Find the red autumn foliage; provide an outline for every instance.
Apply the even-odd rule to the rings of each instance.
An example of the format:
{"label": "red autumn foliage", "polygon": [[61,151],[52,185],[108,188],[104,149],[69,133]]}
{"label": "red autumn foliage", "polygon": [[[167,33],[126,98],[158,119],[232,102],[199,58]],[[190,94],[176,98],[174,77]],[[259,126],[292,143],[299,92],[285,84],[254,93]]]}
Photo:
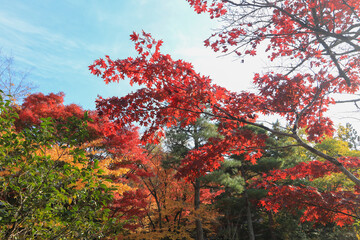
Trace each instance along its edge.
{"label": "red autumn foliage", "polygon": [[[300,1],[296,0],[288,0],[284,1],[274,0],[247,1],[213,0],[210,6],[206,0],[187,1],[198,12],[210,12],[213,7],[221,4],[217,9],[226,9],[228,14],[224,13],[223,20],[227,23],[223,30],[218,32],[205,41],[205,46],[210,46],[214,51],[233,52],[239,55],[246,54],[254,55],[260,44],[265,45],[271,61],[281,60],[281,68],[277,73],[271,72],[262,76],[258,74],[254,77],[254,82],[258,88],[262,97],[261,111],[266,115],[275,113],[286,118],[294,128],[306,128],[310,141],[320,141],[324,135],[331,135],[333,131],[332,121],[323,116],[330,104],[335,103],[328,93],[355,93],[359,88],[359,74],[357,70],[360,66],[358,55],[360,49],[359,42],[359,24],[360,6],[359,1],[315,0]],[[198,11],[199,7],[203,11]]]}
{"label": "red autumn foliage", "polygon": [[45,118],[50,117],[56,120],[64,120],[69,117],[74,116],[82,118],[84,112],[81,107],[74,104],[64,106],[64,94],[65,93],[61,92],[57,94],[51,93],[49,95],[45,95],[42,93],[33,94],[27,97],[24,101],[20,108],[19,115],[19,122],[18,126],[21,127],[26,126],[37,125],[41,122],[40,118]]}
{"label": "red autumn foliage", "polygon": [[223,134],[223,139],[218,138],[209,139],[209,142],[203,146],[197,149],[191,150],[182,161],[180,167],[176,176],[191,181],[200,176],[219,168],[221,163],[224,159],[224,155],[234,154],[237,155],[243,155],[245,161],[249,161],[253,164],[255,164],[257,159],[262,156],[259,146],[264,145],[266,136],[262,135],[255,135],[252,131],[244,129],[235,129],[230,132],[226,129],[219,129],[219,132]]}
{"label": "red autumn foliage", "polygon": [[[329,190],[319,190],[318,188],[307,185],[300,184],[295,182],[291,185],[287,182],[290,180],[304,180],[311,181],[331,174],[340,172],[338,168],[328,162],[323,162],[316,160],[306,163],[301,163],[294,167],[288,169],[276,170],[264,175],[252,184],[253,188],[265,188],[268,192],[266,197],[260,201],[260,205],[269,210],[276,212],[282,209],[285,209],[295,214],[302,209],[304,212],[301,218],[302,221],[310,221],[325,224],[333,222],[340,226],[353,223],[355,218],[359,219],[360,217],[358,210],[360,207],[359,200],[360,188],[355,186],[353,191],[339,186],[335,189]],[[338,160],[349,169],[358,169],[360,165],[359,159],[354,157],[343,157]]]}
{"label": "red autumn foliage", "polygon": [[[41,125],[41,118],[52,118],[52,119],[56,125],[63,125],[68,122],[69,122],[69,118],[74,117],[78,119],[84,119],[85,111],[78,105],[74,104],[64,105],[64,98],[65,94],[61,92],[57,94],[52,93],[45,95],[41,93],[32,94],[25,98],[23,104],[15,109],[20,117],[15,121],[15,125],[18,130],[28,127]],[[88,115],[92,122],[88,122],[89,137],[93,139],[96,138],[101,137],[102,135],[99,124],[99,120],[95,111],[88,111]]]}
{"label": "red autumn foliage", "polygon": [[[257,96],[251,93],[233,93],[211,83],[210,79],[195,73],[191,65],[181,60],[173,61],[169,55],[161,55],[157,46],[153,55],[150,48],[147,52],[143,51],[148,42],[154,43],[158,46],[162,44],[151,38],[149,34],[144,34],[144,38],[137,38],[136,49],[141,48],[141,56],[135,59],[130,58],[122,60],[113,61],[109,58],[105,61],[101,59],[96,61],[90,68],[93,73],[102,76],[106,82],[115,81],[129,77],[131,83],[144,84],[146,87],[124,97],[97,100],[97,104],[100,114],[106,116],[118,126],[122,126],[136,121],[147,128],[142,140],[155,140],[162,135],[161,128],[176,124],[179,119],[185,119],[182,124],[192,123],[209,107],[216,118],[221,120],[220,130],[224,136],[238,140],[234,130],[232,130],[246,122],[253,123],[256,119],[256,111],[265,114],[277,112],[284,116],[291,123],[295,123],[300,127],[306,126],[309,136],[309,140],[318,140],[325,134],[331,134],[333,130],[331,121],[326,118],[314,117],[323,112],[331,100],[317,98],[313,101],[314,95],[321,94],[315,86],[311,86],[311,79],[309,79],[308,90],[305,83],[297,83],[297,81],[304,81],[302,77],[298,76],[294,79],[285,79],[280,82],[279,76],[267,80],[255,78],[259,86],[261,95]],[[302,118],[298,119],[299,112],[308,108],[309,104],[314,107],[302,114]],[[285,91],[289,92],[289,100],[286,99]],[[269,83],[279,83],[271,88]],[[261,146],[258,141],[254,146]]]}
{"label": "red autumn foliage", "polygon": [[228,23],[224,29],[213,35],[205,41],[205,45],[210,47],[215,51],[234,52],[240,55],[244,54],[254,55],[261,42],[266,44],[269,59],[272,61],[279,58],[287,57],[295,67],[281,65],[289,70],[301,70],[296,68],[306,65],[314,69],[321,66],[321,70],[330,74],[334,67],[339,75],[332,77],[327,81],[338,81],[339,90],[350,89],[345,86],[353,85],[351,92],[359,88],[359,75],[355,69],[359,66],[357,54],[359,50],[358,38],[360,3],[355,0],[344,1],[330,0],[307,0],[303,1],[293,0],[262,0],[254,2],[250,0],[239,1],[223,0],[213,0],[211,5],[205,0],[187,0],[197,13],[206,12],[212,13],[221,11],[224,19]]}
{"label": "red autumn foliage", "polygon": [[[139,57],[113,60],[107,55],[105,59],[98,59],[89,68],[92,74],[102,77],[106,83],[129,79],[131,84],[137,84],[144,88],[120,98],[97,99],[97,107],[100,113],[114,123],[118,127],[130,126],[135,121],[147,129],[141,139],[145,142],[158,142],[163,135],[163,129],[180,123],[185,126],[194,122],[201,114],[205,114],[218,123],[221,138],[210,140],[208,144],[189,153],[185,158],[179,172],[180,176],[191,180],[217,168],[225,155],[236,154],[245,154],[245,159],[254,163],[261,155],[265,137],[249,131],[237,130],[246,125],[252,125],[277,135],[293,138],[299,146],[326,160],[325,165],[314,162],[309,165],[300,165],[296,168],[273,174],[280,179],[288,174],[294,173],[293,178],[299,178],[301,174],[310,174],[310,179],[335,172],[342,172],[359,187],[360,183],[358,176],[347,169],[353,167],[347,160],[334,158],[319,151],[301,139],[298,129],[304,128],[309,141],[320,142],[326,136],[331,136],[334,131],[333,122],[324,115],[330,106],[335,103],[330,94],[337,93],[355,93],[359,88],[359,31],[360,2],[355,0],[346,1],[328,0],[285,0],[234,1],[228,0],[187,0],[197,13],[209,12],[211,17],[221,17],[230,24],[221,31],[212,35],[204,44],[216,51],[233,52],[240,56],[257,54],[260,44],[265,44],[269,59],[282,64],[278,72],[273,71],[262,75],[256,74],[253,80],[258,93],[242,92],[232,92],[212,83],[210,78],[196,72],[191,64],[182,60],[173,60],[170,55],[160,53],[161,41],[154,40],[149,33],[132,33],[131,37]],[[354,200],[350,193],[340,190],[333,193],[321,193],[310,187],[300,187],[285,186],[273,188],[270,192],[282,191],[284,193],[272,201],[274,210],[279,203],[286,204],[284,196],[299,197],[300,201],[293,201],[291,209],[305,209],[305,219],[322,222],[326,220],[350,223],[351,208],[355,206],[350,203],[344,208],[340,205],[343,201],[342,194],[350,201]],[[283,130],[270,128],[256,122],[259,114],[268,115],[277,114],[285,120],[290,128]],[[309,199],[318,199],[320,208],[309,207]],[[337,209],[338,214],[326,210],[329,206]],[[352,159],[355,164],[360,160]]]}
{"label": "red autumn foliage", "polygon": [[[136,221],[141,223],[141,230],[146,235],[150,235],[155,232],[163,232],[164,236],[171,236],[187,234],[194,228],[194,186],[189,182],[175,178],[176,169],[164,167],[164,163],[169,156],[160,149],[157,148],[148,154],[148,161],[138,166],[149,175],[133,174],[132,185],[140,191],[146,199],[147,204],[145,208],[147,214],[142,216],[140,215],[134,215],[139,217]],[[203,209],[200,215],[204,219],[213,220],[215,213],[207,205],[213,204],[214,198],[223,192],[223,190],[214,191],[214,189],[204,188],[199,193]],[[137,208],[139,202],[133,201],[134,207]],[[143,237],[138,236],[139,239]]]}
{"label": "red autumn foliage", "polygon": [[[105,82],[117,81],[130,77],[130,83],[147,86],[122,98],[113,97],[108,99],[97,99],[97,107],[101,116],[105,116],[118,127],[126,126],[135,121],[147,128],[142,137],[143,141],[157,143],[158,139],[163,136],[162,128],[173,126],[181,121],[182,125],[194,123],[199,116],[210,108],[217,118],[223,118],[218,130],[224,137],[216,146],[210,143],[202,148],[214,149],[214,151],[203,151],[197,150],[192,152],[188,159],[203,159],[205,153],[209,166],[204,165],[198,169],[201,175],[218,167],[223,154],[231,154],[248,153],[248,159],[252,161],[261,155],[257,149],[255,153],[246,150],[252,146],[262,146],[265,136],[256,136],[251,132],[237,131],[235,127],[243,124],[234,123],[229,116],[236,116],[240,119],[245,119],[251,122],[255,122],[256,116],[252,114],[257,106],[255,94],[230,92],[225,89],[211,83],[210,79],[195,72],[191,64],[180,60],[175,61],[168,55],[160,54],[159,49],[162,41],[155,41],[148,33],[143,33],[143,37],[131,37],[136,40],[135,47],[141,55],[135,59],[131,58],[113,61],[107,56],[106,61],[99,59],[89,68],[93,74],[101,75]],[[243,145],[233,145],[241,139]],[[153,44],[150,49],[146,49],[149,43]],[[192,176],[189,172],[190,179],[200,175]],[[199,165],[201,165],[201,161],[197,160]],[[153,46],[156,46],[153,53]]]}
{"label": "red autumn foliage", "polygon": [[[314,161],[300,163],[294,167],[289,169],[272,171],[266,178],[267,181],[276,181],[283,180],[287,178],[293,180],[298,179],[305,178],[310,181],[317,178],[323,177],[327,175],[331,175],[333,173],[338,173],[341,171],[337,167],[330,163],[316,160],[312,160]],[[338,159],[344,166],[350,169],[356,169],[360,167],[360,160],[356,157],[342,157]]]}
{"label": "red autumn foliage", "polygon": [[148,194],[142,190],[139,189],[125,192],[121,195],[115,194],[113,202],[110,207],[112,212],[112,216],[120,220],[128,220],[130,221],[123,226],[125,229],[134,230],[139,227],[138,222],[134,221],[134,217],[142,218],[146,216],[147,211],[148,199],[147,201]]}

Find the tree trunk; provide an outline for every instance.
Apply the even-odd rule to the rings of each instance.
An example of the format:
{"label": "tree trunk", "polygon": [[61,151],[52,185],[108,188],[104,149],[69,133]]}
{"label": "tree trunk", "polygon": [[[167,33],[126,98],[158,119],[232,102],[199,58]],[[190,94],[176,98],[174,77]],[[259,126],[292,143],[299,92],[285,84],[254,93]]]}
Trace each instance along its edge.
{"label": "tree trunk", "polygon": [[[195,180],[194,187],[194,193],[195,191],[194,200],[194,205],[195,211],[199,209],[200,205],[200,181],[197,177]],[[201,219],[198,213],[196,213],[196,221],[195,219],[196,225],[196,240],[204,240],[203,231],[203,229]]]}
{"label": "tree trunk", "polygon": [[268,212],[269,221],[269,225],[271,240],[276,240],[276,238],[274,228],[274,222],[273,215],[271,211]]}
{"label": "tree trunk", "polygon": [[245,169],[244,168],[242,164],[241,166],[241,171],[242,177],[243,177],[245,182],[244,191],[244,195],[246,207],[247,222],[248,226],[249,238],[251,240],[255,240],[255,236],[253,228],[251,213],[249,198],[247,192],[247,185],[246,181],[247,181]]}
{"label": "tree trunk", "polygon": [[247,193],[245,188],[244,195],[246,202],[246,211],[248,227],[249,237],[250,240],[255,240],[255,237],[253,227],[251,214],[250,203],[248,198],[248,194]]}

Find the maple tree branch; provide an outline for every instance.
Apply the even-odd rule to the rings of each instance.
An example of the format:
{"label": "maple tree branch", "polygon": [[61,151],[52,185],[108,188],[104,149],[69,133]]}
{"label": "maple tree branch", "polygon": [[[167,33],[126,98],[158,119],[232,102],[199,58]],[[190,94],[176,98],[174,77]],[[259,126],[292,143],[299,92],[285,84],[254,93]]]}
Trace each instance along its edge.
{"label": "maple tree branch", "polygon": [[146,212],[146,213],[149,220],[150,220],[150,223],[155,231],[156,227],[149,213],[149,211]]}
{"label": "maple tree branch", "polygon": [[336,57],[324,40],[317,34],[316,33],[316,37],[318,41],[322,44],[325,49],[327,53],[328,54],[335,65],[339,72],[339,76],[345,79],[346,82],[348,86],[351,86],[351,81],[349,77],[346,74],[340,65]]}
{"label": "maple tree branch", "polygon": [[[288,148],[299,147],[302,145],[298,144],[291,144],[283,146],[271,147],[267,146],[261,147],[256,147],[256,148],[254,147],[253,149],[257,149],[272,150],[286,149]],[[246,147],[245,149],[247,149]]]}
{"label": "maple tree branch", "polygon": [[360,20],[360,16],[355,12],[354,7],[350,6],[347,2],[346,0],[342,0],[342,3],[347,6],[356,17],[359,21]]}
{"label": "maple tree branch", "polygon": [[341,103],[339,104],[344,103],[352,103],[350,102],[354,103],[358,103],[356,102],[360,101],[360,98],[356,99],[346,100],[344,100],[335,101],[335,103]]}
{"label": "maple tree branch", "polygon": [[304,64],[309,58],[309,56],[306,57],[299,62],[296,66],[290,68],[292,69],[283,76],[288,76],[292,73],[298,68]]}
{"label": "maple tree branch", "polygon": [[243,123],[258,127],[259,127],[265,130],[275,134],[278,135],[290,137],[293,137],[293,134],[289,133],[287,133],[275,130],[265,126],[261,124],[255,123],[257,122],[252,122],[248,121],[243,118],[240,118],[232,116],[232,115],[223,109],[216,105],[214,105],[215,108],[227,115],[227,117],[221,117],[224,118],[231,120],[234,120]]}

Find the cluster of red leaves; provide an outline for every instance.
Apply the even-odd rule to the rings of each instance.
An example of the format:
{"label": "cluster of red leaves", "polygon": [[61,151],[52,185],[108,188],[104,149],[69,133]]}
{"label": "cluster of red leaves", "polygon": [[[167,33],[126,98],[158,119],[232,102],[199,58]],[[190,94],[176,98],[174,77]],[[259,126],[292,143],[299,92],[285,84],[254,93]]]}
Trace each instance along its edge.
{"label": "cluster of red leaves", "polygon": [[217,190],[215,191],[211,189],[207,188],[204,188],[200,190],[200,195],[201,203],[206,204],[214,204],[215,198],[221,194],[225,192],[225,190],[223,189]]}
{"label": "cluster of red leaves", "polygon": [[[109,154],[113,157],[113,161],[109,167],[112,170],[122,169],[126,168],[128,171],[120,180],[123,182],[127,182],[130,180],[137,182],[139,182],[141,177],[150,177],[154,175],[151,171],[147,171],[144,166],[148,165],[149,157],[148,153],[143,148],[139,137],[138,128],[130,126],[132,127],[125,127],[121,129],[117,128],[112,134],[107,136],[103,141],[103,144]],[[117,181],[119,180],[113,179]]]}
{"label": "cluster of red leaves", "polygon": [[[90,68],[91,72],[97,75],[101,75],[105,82],[117,81],[126,77],[130,78],[130,83],[142,85],[146,87],[126,96],[121,98],[97,99],[97,107],[100,114],[109,117],[109,120],[115,121],[117,126],[123,126],[135,121],[148,128],[144,135],[143,139],[156,141],[157,137],[162,135],[160,130],[162,126],[170,126],[176,124],[178,118],[182,117],[188,119],[186,123],[193,122],[197,119],[201,112],[205,110],[207,102],[216,102],[212,93],[216,91],[216,87],[210,85],[210,81],[207,77],[196,74],[192,67],[192,65],[181,60],[173,61],[170,56],[161,54],[156,50],[154,54],[151,53],[151,48],[144,51],[149,45],[156,46],[161,45],[161,41],[154,43],[154,39],[149,39],[148,34],[143,33],[144,37],[140,38],[134,33],[131,38],[135,41],[136,49],[142,49],[140,56],[135,59],[129,58],[122,60],[113,61],[108,57],[106,63],[101,59],[96,61]],[[191,102],[199,103],[192,106]],[[182,111],[187,108],[188,112]]]}
{"label": "cluster of red leaves", "polygon": [[103,142],[104,146],[107,148],[107,152],[111,154],[115,157],[122,158],[124,155],[130,158],[137,158],[140,162],[144,161],[141,159],[143,158],[144,150],[141,146],[141,141],[140,143],[138,129],[139,128],[132,126],[124,128],[118,129],[109,135],[107,135]]}
{"label": "cluster of red leaves", "polygon": [[221,1],[213,0],[211,4],[209,5],[208,6],[208,1],[198,0],[187,0],[188,2],[194,9],[198,14],[206,12],[209,13],[210,17],[213,18],[218,18],[227,13],[226,9],[224,7],[224,1]]}
{"label": "cluster of red leaves", "polygon": [[[254,78],[254,82],[258,87],[260,94],[264,98],[260,106],[263,114],[268,115],[276,113],[284,117],[290,125],[297,124],[297,127],[305,129],[308,135],[308,141],[319,141],[324,136],[331,136],[334,130],[332,121],[328,118],[323,116],[323,114],[334,101],[325,93],[334,92],[334,85],[326,82],[326,79],[331,78],[330,74],[326,74],[322,72],[317,75],[316,81],[310,74],[301,74],[299,73],[292,77],[287,76],[280,74],[271,73],[260,77],[257,73]],[[317,83],[322,83],[320,89]]]}
{"label": "cluster of red leaves", "polygon": [[123,226],[125,229],[134,230],[139,227],[140,227],[139,222],[134,221],[134,217],[142,218],[146,216],[147,212],[148,199],[148,194],[141,189],[136,189],[138,190],[124,192],[121,196],[117,193],[115,194],[113,202],[109,207],[111,209],[113,216],[120,220],[128,220],[128,222]]}
{"label": "cluster of red leaves", "polygon": [[340,226],[353,224],[355,218],[360,218],[357,214],[359,207],[359,191],[357,194],[351,191],[323,192],[319,192],[317,188],[301,186],[277,186],[269,189],[268,197],[260,201],[261,205],[267,209],[276,212],[281,209],[285,209],[295,214],[300,210],[304,211],[301,218],[301,221],[306,221],[324,224],[331,223],[335,223]]}
{"label": "cluster of red leaves", "polygon": [[20,128],[26,127],[34,125],[39,125],[41,122],[40,118],[45,118],[50,117],[56,120],[64,120],[69,117],[74,116],[82,118],[84,114],[84,112],[80,106],[73,104],[65,106],[64,103],[64,94],[65,93],[61,92],[57,94],[51,93],[49,95],[45,95],[42,93],[33,94],[27,97],[24,101],[20,108],[19,115],[19,120],[17,126]]}
{"label": "cluster of red leaves", "polygon": [[220,128],[219,131],[222,134],[223,138],[215,138],[209,139],[208,143],[197,149],[190,151],[182,161],[181,166],[178,171],[177,176],[189,181],[193,181],[194,179],[204,175],[207,173],[219,168],[221,163],[224,159],[224,155],[243,155],[245,161],[249,161],[253,164],[255,164],[257,159],[259,159],[262,155],[260,148],[264,146],[266,137],[265,135],[258,135],[247,129],[232,129],[232,130]]}
{"label": "cluster of red leaves", "polygon": [[[335,173],[340,172],[336,166],[328,162],[323,162],[315,160],[307,163],[301,163],[292,168],[272,171],[268,174],[264,174],[262,177],[252,184],[254,188],[263,188],[269,191],[267,196],[259,203],[268,210],[276,212],[282,209],[285,209],[295,214],[300,210],[304,210],[301,220],[315,222],[324,224],[329,223],[335,223],[341,226],[353,223],[354,217],[359,219],[360,197],[360,188],[356,186],[354,191],[342,189],[341,186],[331,191],[325,190],[321,191],[317,188],[300,184],[288,185],[289,181],[305,179],[311,181]],[[343,157],[338,160],[345,166],[350,169],[359,169],[360,165],[360,159],[353,157]]]}
{"label": "cluster of red leaves", "polygon": [[[41,93],[32,94],[26,98],[24,100],[23,104],[15,109],[20,117],[15,121],[15,125],[18,130],[28,127],[34,126],[38,126],[42,122],[41,118],[51,118],[57,126],[58,125],[65,124],[69,118],[74,117],[80,119],[84,119],[85,115],[85,111],[78,105],[74,104],[64,105],[64,94],[65,93],[61,92],[57,94],[52,93],[45,95]],[[102,136],[99,124],[99,120],[95,111],[88,111],[88,116],[92,121],[88,122],[88,128],[89,134],[91,139],[97,138]]]}

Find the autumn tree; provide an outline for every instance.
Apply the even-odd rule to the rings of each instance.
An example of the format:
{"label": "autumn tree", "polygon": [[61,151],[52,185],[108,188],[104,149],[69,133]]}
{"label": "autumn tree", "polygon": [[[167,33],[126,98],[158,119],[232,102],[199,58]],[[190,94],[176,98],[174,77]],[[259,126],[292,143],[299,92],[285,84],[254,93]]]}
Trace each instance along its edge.
{"label": "autumn tree", "polygon": [[[96,111],[85,111],[79,105],[73,104],[64,105],[64,100],[65,94],[61,92],[56,94],[51,93],[47,95],[41,93],[32,94],[25,98],[21,106],[12,107],[19,117],[14,120],[15,129],[18,131],[26,131],[29,129],[37,128],[43,124],[45,118],[51,118],[54,130],[53,133],[60,142],[53,142],[52,152],[61,159],[70,153],[63,150],[69,150],[71,146],[75,146],[85,154],[87,160],[87,164],[92,164],[97,163],[98,167],[94,172],[101,172],[104,185],[111,189],[110,194],[114,197],[108,203],[109,215],[113,221],[121,225],[124,230],[130,230],[136,228],[137,224],[134,218],[142,218],[146,212],[145,210],[147,194],[138,189],[130,187],[132,183],[127,179],[132,179],[141,176],[144,172],[139,168],[147,159],[147,155],[139,140],[138,127],[132,126],[115,129],[114,124],[104,117],[99,117]],[[81,164],[77,167],[82,168]]]}
{"label": "autumn tree", "polygon": [[[359,10],[357,2],[351,2],[350,8],[340,5],[349,3],[321,1],[321,9],[314,3],[291,1],[279,1],[280,7],[275,7],[270,13],[271,21],[265,23],[276,24],[270,30],[274,40],[269,42],[270,50],[274,58],[288,57],[295,57],[294,61],[304,58],[303,54],[309,54],[309,65],[314,65],[315,74],[308,72],[300,72],[293,71],[289,74],[273,73],[255,76],[254,83],[258,88],[259,94],[245,92],[239,93],[230,92],[218,86],[211,84],[210,79],[195,72],[191,65],[181,60],[175,61],[168,55],[160,54],[160,47],[163,41],[156,41],[148,34],[144,33],[142,37],[135,33],[131,35],[140,56],[135,59],[131,58],[113,61],[108,56],[106,61],[99,59],[90,68],[92,73],[102,76],[106,82],[117,81],[129,77],[132,83],[143,84],[147,87],[120,99],[98,100],[99,109],[121,123],[131,119],[138,120],[145,125],[152,125],[143,137],[155,137],[154,133],[159,134],[158,130],[167,124],[173,125],[179,115],[189,122],[209,108],[213,117],[220,120],[229,128],[231,124],[240,125],[248,124],[260,127],[275,134],[291,137],[295,139],[299,145],[324,158],[339,168],[348,177],[360,185],[359,179],[344,167],[342,163],[335,158],[318,151],[301,139],[298,133],[299,128],[305,128],[310,141],[320,141],[322,137],[333,133],[332,121],[322,115],[333,101],[328,93],[341,92],[353,93],[358,87],[358,77],[355,69],[356,60],[353,56],[356,52],[356,48],[339,56],[339,61],[349,58],[346,70],[337,67],[338,75],[334,75],[334,71],[327,69],[337,65],[333,53],[328,51],[320,35],[310,31],[301,32],[300,36],[309,38],[315,36],[315,40],[309,40],[310,49],[304,52],[298,49],[293,49],[289,52],[285,51],[295,35],[285,31],[294,29],[299,23],[278,9],[286,6],[300,16],[305,13],[307,20],[320,29],[326,27],[317,22],[316,13],[325,8],[331,12],[335,11],[336,15],[332,31],[347,31],[341,28],[352,30],[357,21],[356,14]],[[291,128],[283,131],[278,131],[255,122],[256,117],[255,113],[268,114],[278,114],[288,121]],[[211,14],[226,15],[226,11],[222,2],[208,7],[204,1],[189,1],[199,12],[208,10]],[[350,47],[355,45],[352,40],[340,38],[335,46],[343,44]],[[215,44],[231,44],[241,46],[240,42],[225,39]],[[255,48],[262,38],[256,38],[250,47]],[[238,37],[249,34],[240,30]],[[124,120],[120,120],[125,112],[127,116]],[[254,14],[245,14],[251,17],[258,16]],[[282,38],[275,34],[279,31]],[[254,30],[254,35],[261,32]],[[314,9],[307,12],[303,9]],[[338,37],[337,32],[331,34]],[[234,3],[227,1],[229,6]],[[137,99],[131,103],[124,103]],[[277,6],[272,3],[268,6]],[[239,24],[240,29],[244,24]],[[324,35],[326,39],[330,36]],[[343,71],[347,73],[344,77]]]}
{"label": "autumn tree", "polygon": [[[286,119],[292,127],[292,136],[298,138],[298,127],[305,127],[308,132],[313,132],[309,136],[310,140],[320,139],[324,135],[329,135],[333,129],[331,120],[323,116],[333,99],[329,97],[329,93],[353,93],[358,90],[359,78],[357,71],[359,64],[358,58],[359,50],[359,1],[299,1],[295,0],[289,1],[276,0],[272,1],[214,1],[209,7],[205,1],[198,1],[188,0],[198,13],[209,12],[212,17],[222,17],[224,28],[205,41],[205,45],[210,46],[214,51],[233,52],[239,55],[256,55],[257,48],[262,42],[266,47],[269,59],[279,65],[277,60],[281,61],[280,68],[262,76],[258,74],[253,78],[262,96],[266,98],[267,105],[261,106],[265,114],[278,114]],[[322,156],[342,169],[345,174],[359,185],[359,180],[346,171],[336,159],[328,156]],[[305,145],[300,138],[298,142],[310,151],[317,152]],[[290,102],[281,103],[288,100],[296,100],[295,105]],[[318,120],[311,119],[311,115]],[[300,95],[290,96],[295,93]],[[317,128],[312,124],[317,123]]]}
{"label": "autumn tree", "polygon": [[[163,41],[157,41],[148,33],[132,33],[131,38],[139,55],[135,58],[113,60],[108,56],[104,59],[98,59],[89,68],[92,73],[103,78],[106,83],[129,79],[131,84],[137,84],[143,87],[135,92],[121,98],[97,99],[98,111],[119,126],[125,126],[135,121],[147,128],[142,137],[143,141],[156,142],[163,134],[163,128],[179,124],[183,127],[194,123],[203,113],[218,124],[218,133],[222,138],[212,140],[198,149],[190,151],[183,162],[182,169],[188,180],[194,179],[218,168],[226,155],[243,155],[245,161],[255,163],[262,154],[266,135],[257,133],[241,127],[248,125],[256,126],[272,134],[292,138],[298,146],[325,160],[326,172],[341,172],[358,187],[360,183],[356,170],[360,163],[359,158],[343,158],[330,155],[314,147],[313,143],[321,142],[326,136],[331,136],[334,132],[333,121],[324,115],[334,101],[330,94],[335,93],[355,93],[359,87],[358,71],[359,37],[359,13],[360,9],[358,1],[313,0],[305,1],[291,0],[255,1],[212,1],[212,5],[202,0],[188,0],[198,13],[207,12],[213,17],[231,18],[230,27],[216,33],[204,43],[215,50],[232,51],[240,55],[255,55],[259,44],[265,44],[270,60],[282,64],[280,69],[274,68],[271,72],[255,75],[254,82],[257,92],[232,92],[212,83],[210,78],[196,72],[191,64],[182,60],[173,60],[170,55],[159,52]],[[258,115],[272,115],[277,114],[289,127],[277,129],[257,123]],[[301,175],[306,172],[304,167],[298,171]],[[316,171],[320,171],[320,166],[315,167]],[[300,133],[303,128],[306,134]]]}
{"label": "autumn tree", "polygon": [[194,217],[191,216],[192,197],[191,192],[191,185],[181,180],[174,179],[175,170],[170,168],[164,168],[162,162],[167,158],[167,154],[162,150],[160,146],[153,146],[148,149],[150,151],[147,162],[138,166],[147,174],[135,175],[132,176],[132,184],[137,190],[145,195],[145,214],[137,219],[138,227],[124,239],[191,239],[191,232],[193,228]]}
{"label": "autumn tree", "polygon": [[84,139],[87,134],[86,125],[87,117],[84,118],[76,134],[64,139],[59,134],[50,118],[42,118],[40,125],[15,131],[14,122],[19,116],[9,107],[10,103],[4,103],[0,97],[0,179],[0,200],[1,206],[0,233],[2,239],[48,238],[93,238],[109,236],[122,230],[122,223],[114,223],[110,217],[108,206],[112,199],[112,190],[105,184],[106,180],[99,170],[97,160],[91,164],[86,156],[85,151],[79,148],[77,144],[72,144]]}

